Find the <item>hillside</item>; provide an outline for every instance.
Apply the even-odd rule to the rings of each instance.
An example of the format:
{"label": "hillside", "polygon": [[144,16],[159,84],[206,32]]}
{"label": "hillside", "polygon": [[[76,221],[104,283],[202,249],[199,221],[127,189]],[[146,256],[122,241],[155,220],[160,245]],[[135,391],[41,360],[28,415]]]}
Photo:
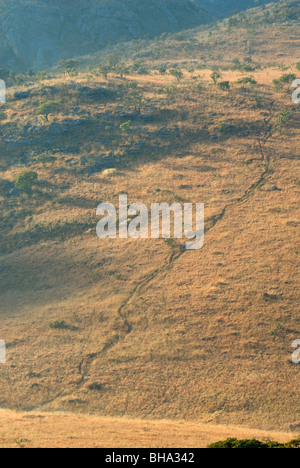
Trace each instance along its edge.
{"label": "hillside", "polygon": [[[148,40],[134,51],[129,43],[124,72],[119,62],[103,73],[105,59],[73,73],[59,72],[10,74],[7,78],[7,103],[0,108],[0,282],[1,339],[7,344],[7,364],[0,366],[0,406],[8,419],[20,417],[21,429],[28,414],[17,416],[8,410],[47,412],[64,411],[105,417],[154,420],[175,420],[215,425],[219,424],[300,433],[299,366],[291,362],[293,340],[299,339],[299,137],[300,119],[299,106],[291,101],[292,81],[300,75],[297,52],[299,24],[298,5],[280,1],[277,13],[274,5],[248,11],[240,22],[226,20],[186,32],[187,37],[169,36],[160,43]],[[186,251],[179,240],[100,240],[96,235],[96,208],[101,201],[117,204],[120,193],[128,193],[129,203],[180,202],[205,203],[206,245],[199,251]],[[29,171],[38,177],[30,191],[17,184],[19,176]],[[38,109],[49,101],[56,103],[46,119]],[[27,436],[18,431],[9,434],[2,443]],[[158,47],[163,55],[152,57]],[[248,34],[254,23],[257,31]]]}
{"label": "hillside", "polygon": [[230,437],[253,438],[265,441],[273,440],[284,443],[290,441],[292,437],[297,437],[297,433],[286,432],[288,433],[255,430],[238,427],[207,425],[182,421],[156,421],[134,420],[123,418],[103,418],[95,416],[79,415],[68,413],[41,413],[33,412],[29,414],[23,414],[10,411],[0,410],[1,421],[0,448],[128,448],[176,448],[180,447],[191,448],[206,448],[208,444]]}
{"label": "hillside", "polygon": [[149,1],[141,0],[88,0],[84,2],[77,0],[71,0],[65,1],[57,0],[49,2],[45,0],[30,1],[26,0],[0,0],[0,60],[1,68],[22,70],[32,68],[47,68],[54,65],[60,60],[97,51],[105,46],[128,40],[159,36],[163,33],[177,31],[211,21],[222,16],[227,16],[236,9],[244,9],[254,5],[254,0],[233,1],[215,0],[153,0]]}

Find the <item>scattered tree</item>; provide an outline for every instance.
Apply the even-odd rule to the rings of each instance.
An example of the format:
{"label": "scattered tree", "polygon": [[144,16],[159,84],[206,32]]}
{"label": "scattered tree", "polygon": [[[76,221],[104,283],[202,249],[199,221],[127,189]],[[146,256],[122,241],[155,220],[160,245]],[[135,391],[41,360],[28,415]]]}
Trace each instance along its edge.
{"label": "scattered tree", "polygon": [[169,71],[170,75],[171,75],[176,78],[179,83],[182,80],[183,76],[183,72],[179,69],[172,69]]}
{"label": "scattered tree", "polygon": [[46,121],[50,120],[48,118],[50,114],[54,114],[58,111],[59,107],[60,107],[58,102],[52,101],[47,101],[49,102],[42,103],[37,110],[37,115],[41,115],[44,116]]}
{"label": "scattered tree", "polygon": [[110,71],[110,67],[107,65],[101,65],[99,68],[99,72],[104,78],[106,81],[108,78],[108,74]]}
{"label": "scattered tree", "polygon": [[125,104],[124,108],[127,109],[134,109],[135,112],[139,114],[141,113],[141,110],[144,104],[144,94],[142,90],[137,88],[131,88],[125,98]]}
{"label": "scattered tree", "polygon": [[69,76],[78,74],[77,73],[80,65],[79,61],[71,59],[67,60],[60,60],[58,63],[57,68],[65,73],[69,74]]}
{"label": "scattered tree", "polygon": [[217,84],[217,80],[221,78],[221,76],[219,72],[215,71],[211,74],[212,81],[213,79],[214,84]]}

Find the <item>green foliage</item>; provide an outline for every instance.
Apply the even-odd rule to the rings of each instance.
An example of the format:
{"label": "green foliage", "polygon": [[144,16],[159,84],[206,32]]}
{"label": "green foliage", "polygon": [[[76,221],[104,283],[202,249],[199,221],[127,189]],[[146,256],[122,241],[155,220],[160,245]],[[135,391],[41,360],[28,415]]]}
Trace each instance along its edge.
{"label": "green foliage", "polygon": [[244,439],[240,440],[233,438],[228,438],[228,439],[211,444],[206,448],[265,448],[300,448],[300,439],[297,439],[285,444],[280,443],[271,441],[266,442],[262,442],[258,440],[254,439]]}
{"label": "green foliage", "polygon": [[219,82],[218,84],[221,89],[224,90],[228,90],[230,89],[230,85],[229,81],[222,81],[224,82]]}
{"label": "green foliage", "polygon": [[284,84],[290,83],[296,79],[297,77],[295,74],[291,73],[287,74],[285,74],[281,76],[282,77],[278,79],[274,79],[273,82],[276,89],[278,89],[282,88]]}
{"label": "green foliage", "polygon": [[256,94],[256,95],[252,97],[253,102],[254,100],[255,107],[260,108],[262,107],[262,100],[261,96],[260,96]]}
{"label": "green foliage", "polygon": [[182,80],[183,76],[183,72],[179,69],[171,69],[169,72],[171,76],[175,77],[179,83]]}
{"label": "green foliage", "polygon": [[7,114],[5,112],[1,111],[0,112],[0,122],[2,120],[6,120],[7,118]]}
{"label": "green foliage", "polygon": [[297,70],[299,70],[300,72],[300,63],[299,61],[296,65]]}
{"label": "green foliage", "polygon": [[54,161],[55,161],[55,157],[47,154],[41,154],[36,157],[35,160],[43,164],[44,165],[48,164],[46,163],[50,163]]}
{"label": "green foliage", "polygon": [[214,83],[217,84],[218,79],[222,78],[221,77],[220,73],[216,71],[214,71],[211,75],[211,77]]}
{"label": "green foliage", "polygon": [[131,125],[131,120],[128,121],[120,125],[120,127],[119,127],[122,132],[127,132],[129,129]]}
{"label": "green foliage", "polygon": [[98,69],[100,74],[107,80],[108,79],[108,75],[111,70],[109,66],[107,65],[100,65],[99,69]]}
{"label": "green foliage", "polygon": [[122,78],[129,73],[129,70],[124,63],[121,62],[117,64],[115,68],[115,72],[119,74],[120,78]]}
{"label": "green foliage", "polygon": [[57,320],[52,321],[50,324],[50,328],[55,329],[64,329],[65,327],[65,322],[64,320],[60,320],[62,321],[55,319]]}
{"label": "green foliage", "polygon": [[131,69],[133,72],[137,72],[139,68],[140,68],[142,64],[142,60],[140,59],[139,59],[135,61],[134,62],[131,67]]}
{"label": "green foliage", "polygon": [[77,74],[80,65],[79,61],[71,59],[67,60],[60,60],[58,63],[57,68],[65,73],[68,73],[69,75],[73,75],[73,76]]}
{"label": "green foliage", "polygon": [[36,110],[37,115],[41,115],[45,117],[46,121],[48,121],[48,116],[51,114],[55,114],[58,110],[60,106],[58,102],[53,101],[49,101],[44,103],[43,103],[38,107],[37,112]]}
{"label": "green foliage", "polygon": [[291,73],[287,74],[284,74],[280,79],[281,82],[284,83],[289,83],[297,78],[297,76],[295,74]]}
{"label": "green foliage", "polygon": [[167,70],[166,66],[161,66],[158,70],[161,75],[165,75]]}
{"label": "green foliage", "polygon": [[35,73],[35,77],[34,77],[37,82],[45,80],[47,76],[47,72],[44,70],[40,70]]}
{"label": "green foliage", "polygon": [[150,73],[148,69],[145,66],[142,59],[139,59],[135,61],[131,67],[131,71],[134,73],[141,74],[146,74]]}
{"label": "green foliage", "polygon": [[233,60],[232,64],[232,70],[237,70],[243,72],[248,72],[255,71],[256,68],[258,68],[258,66],[255,67],[255,66],[252,65],[252,58],[250,57],[246,57],[243,62],[239,61],[241,60],[237,58]]}
{"label": "green foliage", "polygon": [[285,444],[285,448],[294,448],[292,449],[298,448],[299,450],[300,446],[300,438],[296,439],[294,439],[291,441]]}
{"label": "green foliage", "polygon": [[133,110],[137,113],[140,114],[142,108],[144,104],[144,94],[142,90],[137,88],[130,88],[125,98],[124,102],[124,106],[125,110]]}
{"label": "green foliage", "polygon": [[31,194],[32,190],[32,187],[37,183],[38,179],[38,175],[36,172],[30,171],[25,171],[18,175],[16,179],[15,186],[19,189],[27,193],[27,194]]}
{"label": "green foliage", "polygon": [[250,77],[242,77],[244,78],[240,78],[237,82],[237,83],[242,84],[250,84],[254,85],[257,84],[256,80]]}
{"label": "green foliage", "polygon": [[287,111],[284,111],[278,114],[278,123],[284,125],[290,120],[292,116],[291,112]]}
{"label": "green foliage", "polygon": [[119,56],[114,54],[111,54],[106,57],[106,65],[112,70],[114,70],[120,62],[120,58]]}

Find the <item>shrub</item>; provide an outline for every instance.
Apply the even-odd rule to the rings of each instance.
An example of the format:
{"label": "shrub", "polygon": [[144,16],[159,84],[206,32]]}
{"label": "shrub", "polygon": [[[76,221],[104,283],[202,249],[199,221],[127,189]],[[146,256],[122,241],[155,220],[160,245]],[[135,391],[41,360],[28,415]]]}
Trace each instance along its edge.
{"label": "shrub", "polygon": [[140,114],[142,108],[144,104],[144,94],[142,90],[136,89],[130,89],[125,98],[124,105],[125,110],[128,110],[133,109],[136,113]]}
{"label": "shrub", "polygon": [[276,89],[280,89],[284,84],[289,83],[290,83],[296,79],[297,77],[295,74],[291,73],[287,74],[285,74],[281,76],[282,77],[278,79],[274,79],[273,82],[275,86]]}
{"label": "shrub", "polygon": [[40,155],[39,155],[35,158],[36,160],[44,165],[46,165],[48,163],[54,162],[56,158],[55,157],[48,154],[42,154]]}
{"label": "shrub", "polygon": [[32,190],[32,188],[36,183],[38,179],[38,175],[36,172],[30,171],[25,171],[18,175],[16,179],[15,186],[19,189],[27,193],[27,194],[31,194]]}
{"label": "shrub", "polygon": [[50,328],[55,329],[61,329],[65,328],[65,321],[63,320],[59,321],[61,320],[54,320],[54,321],[50,323]]}
{"label": "shrub", "polygon": [[253,100],[256,107],[261,108],[262,106],[262,100],[261,96],[257,95],[256,95],[252,97],[252,101]]}
{"label": "shrub", "polygon": [[240,78],[237,82],[237,83],[244,84],[257,84],[256,80],[250,77],[242,77],[244,78]]}
{"label": "shrub", "polygon": [[290,83],[290,82],[295,80],[298,77],[295,74],[291,73],[287,74],[284,74],[280,79],[281,82],[284,83]]}
{"label": "shrub", "polygon": [[218,83],[219,87],[224,90],[228,90],[230,89],[230,85],[229,81],[225,81]]}
{"label": "shrub", "polygon": [[120,125],[120,130],[123,132],[127,132],[130,128],[131,124],[131,120],[128,121]]}
{"label": "shrub", "polygon": [[77,74],[80,65],[79,61],[71,59],[67,60],[60,60],[58,63],[57,68],[65,73],[67,73],[71,76],[72,74],[73,76]]}
{"label": "shrub", "polygon": [[228,439],[211,444],[206,448],[300,448],[300,439],[297,439],[285,444],[280,443],[271,441],[266,442],[262,442],[258,440],[254,439],[244,439],[240,440],[233,438],[228,438]]}

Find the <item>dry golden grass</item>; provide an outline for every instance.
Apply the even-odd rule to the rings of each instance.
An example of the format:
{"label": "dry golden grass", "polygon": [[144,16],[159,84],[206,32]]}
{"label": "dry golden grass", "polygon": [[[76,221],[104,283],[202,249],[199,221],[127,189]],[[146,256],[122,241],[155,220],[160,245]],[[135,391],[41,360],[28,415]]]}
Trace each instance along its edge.
{"label": "dry golden grass", "polygon": [[[153,121],[149,123],[133,122],[130,136],[119,133],[117,117],[115,127],[105,128],[107,111],[118,112],[120,101],[99,104],[84,102],[80,104],[92,121],[86,126],[56,139],[57,146],[81,144],[79,155],[57,151],[55,162],[43,164],[32,159],[31,167],[47,183],[41,194],[35,191],[31,199],[16,199],[14,205],[3,205],[1,240],[1,337],[7,343],[7,364],[0,367],[0,406],[5,409],[92,412],[103,418],[65,414],[29,414],[2,412],[5,430],[2,443],[7,446],[15,444],[14,440],[29,439],[28,446],[177,446],[201,446],[227,436],[243,437],[249,435],[287,440],[290,436],[240,429],[240,425],[268,430],[300,432],[299,385],[299,366],[291,364],[292,342],[299,337],[299,161],[299,113],[292,103],[289,83],[277,92],[271,82],[285,73],[297,73],[293,64],[284,72],[273,66],[250,73],[224,71],[221,78],[231,82],[230,92],[221,91],[211,80],[212,69],[186,73],[174,97],[157,90],[175,82],[169,75],[128,76],[127,80],[137,80],[154,104]],[[102,201],[117,203],[119,193],[128,193],[129,202],[204,202],[206,206],[206,237],[204,249],[196,252],[183,251],[178,243],[169,246],[161,240],[99,240],[95,233],[97,204]],[[91,159],[110,152],[117,154],[121,163],[116,172],[85,175],[71,169],[68,160]],[[17,124],[20,136],[25,123],[40,123],[34,112],[37,104],[34,100],[21,103],[12,101],[8,111],[12,124]],[[25,167],[7,164],[16,157],[10,146],[0,141],[3,167],[1,178],[12,182]],[[239,77],[251,75],[259,83],[245,91],[236,83]],[[69,103],[65,95],[63,112],[50,120],[60,122],[68,116],[74,103],[72,94]],[[124,147],[142,139],[146,144],[132,157]],[[202,94],[191,91],[191,78],[199,75],[204,90]],[[157,135],[162,127],[178,130],[178,136],[160,139]],[[58,330],[50,329],[52,320],[64,320],[68,327]],[[278,129],[279,113],[290,111],[290,119]],[[182,420],[187,422],[136,421],[135,418]],[[54,77],[48,84],[59,88],[64,79]],[[90,85],[103,85],[103,79],[94,76]],[[102,138],[114,139],[107,148],[99,142]],[[224,124],[233,125],[234,133],[224,133]],[[110,76],[109,84],[115,86],[121,81]],[[134,421],[106,418],[102,416],[130,418]],[[74,80],[85,84],[84,73]],[[255,96],[261,97],[260,106],[255,101]],[[29,151],[25,144],[19,151]],[[228,429],[215,424],[229,424]]]}
{"label": "dry golden grass", "polygon": [[87,448],[185,448],[205,448],[211,443],[231,437],[243,439],[248,438],[255,438],[262,441],[273,440],[284,443],[289,441],[298,434],[272,431],[265,431],[239,427],[220,426],[182,421],[166,421],[132,420],[124,418],[102,418],[94,416],[75,415],[68,413],[18,413],[10,411],[0,410],[1,423],[0,434],[0,448]]}

